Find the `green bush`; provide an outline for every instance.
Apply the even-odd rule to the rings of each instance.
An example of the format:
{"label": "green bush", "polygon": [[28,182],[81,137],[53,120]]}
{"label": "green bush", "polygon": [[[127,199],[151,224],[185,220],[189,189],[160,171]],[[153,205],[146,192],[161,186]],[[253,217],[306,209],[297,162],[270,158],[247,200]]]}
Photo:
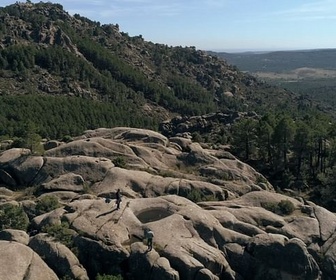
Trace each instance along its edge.
{"label": "green bush", "polygon": [[26,145],[26,140],[22,138],[18,137],[17,137],[15,138],[14,138],[12,143],[11,146],[13,148],[25,148],[27,144]]}
{"label": "green bush", "polygon": [[32,186],[24,188],[23,190],[19,192],[16,198],[16,201],[30,200],[34,200],[36,198],[35,194],[36,194],[39,188],[39,187],[35,185],[36,186]]}
{"label": "green bush", "polygon": [[59,279],[62,280],[73,280],[73,278],[71,276],[67,275],[66,275],[61,278]]}
{"label": "green bush", "polygon": [[50,212],[51,211],[60,207],[60,204],[57,198],[58,197],[56,197],[52,195],[47,195],[49,196],[45,196],[39,199],[37,203],[35,208],[36,210],[36,214],[39,215]]}
{"label": "green bush", "polygon": [[195,132],[192,133],[192,138],[193,142],[200,142],[198,143],[202,142],[202,136],[199,134],[201,133]]}
{"label": "green bush", "polygon": [[295,209],[294,205],[291,201],[287,200],[282,200],[278,203],[274,202],[267,202],[261,203],[261,206],[267,210],[278,214],[288,215],[292,213]]}
{"label": "green bush", "polygon": [[44,149],[42,143],[41,145],[42,137],[35,133],[31,134],[30,134],[24,137],[15,137],[11,145],[12,148],[26,148],[31,150],[32,154],[38,155],[42,155],[44,153]]}
{"label": "green bush", "polygon": [[258,184],[262,183],[267,184],[267,179],[261,175],[259,175],[258,177],[257,175],[256,182]]}
{"label": "green bush", "polygon": [[96,278],[96,280],[121,280],[124,278],[120,275],[107,275],[103,274],[103,275],[98,274]]}
{"label": "green bush", "polygon": [[65,135],[62,139],[63,142],[68,143],[74,140],[72,138],[70,135]]}
{"label": "green bush", "polygon": [[287,200],[281,200],[278,205],[281,212],[284,214],[288,215],[292,213],[295,209],[294,205],[291,201]]}
{"label": "green bush", "polygon": [[261,203],[261,206],[265,209],[274,213],[277,213],[279,208],[278,209],[278,204],[274,202],[265,202]]}
{"label": "green bush", "polygon": [[186,198],[196,203],[198,202],[205,201],[215,201],[219,199],[212,194],[210,194],[206,195],[206,194],[202,192],[202,190],[194,188],[192,189],[186,193]]}
{"label": "green bush", "polygon": [[198,189],[193,189],[191,190],[187,193],[186,198],[196,203],[202,201],[203,199],[203,193]]}
{"label": "green bush", "polygon": [[113,163],[116,167],[125,168],[126,166],[126,162],[124,158],[122,157],[115,157],[117,158],[113,159],[112,163],[113,161]]}
{"label": "green bush", "polygon": [[6,204],[1,206],[0,211],[0,230],[7,229],[15,229],[22,230],[26,231],[28,227],[29,223],[29,221],[28,217],[24,211],[22,207],[17,206],[10,204]]}
{"label": "green bush", "polygon": [[73,238],[76,233],[75,232],[75,231],[69,228],[69,224],[66,222],[62,222],[61,224],[49,225],[45,226],[42,228],[42,232],[49,233],[47,234],[55,238],[55,240],[60,242],[66,246],[71,249],[73,246]]}

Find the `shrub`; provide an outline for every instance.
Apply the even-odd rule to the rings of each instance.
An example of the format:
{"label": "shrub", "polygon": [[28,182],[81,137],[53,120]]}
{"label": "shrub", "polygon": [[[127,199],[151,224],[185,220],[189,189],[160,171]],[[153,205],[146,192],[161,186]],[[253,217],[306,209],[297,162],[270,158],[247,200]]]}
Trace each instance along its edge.
{"label": "shrub", "polygon": [[26,140],[22,138],[18,137],[19,138],[14,138],[12,143],[11,146],[13,148],[25,148],[26,146]]}
{"label": "shrub", "polygon": [[55,240],[60,242],[66,246],[71,249],[73,246],[73,238],[76,233],[75,232],[75,231],[69,228],[69,224],[66,222],[62,222],[61,224],[47,225],[42,228],[42,232],[48,233],[51,236],[55,238]]}
{"label": "shrub", "polygon": [[103,275],[98,274],[96,278],[96,280],[121,280],[124,278],[120,275],[107,275],[103,274]]}
{"label": "shrub", "polygon": [[265,202],[261,203],[261,206],[265,209],[274,213],[278,212],[278,204],[274,202]]}
{"label": "shrub", "polygon": [[65,135],[62,139],[63,142],[68,143],[74,140],[72,138],[70,135]]}
{"label": "shrub", "polygon": [[10,204],[5,204],[7,205],[2,205],[0,209],[0,230],[6,229],[10,229],[27,230],[29,222],[28,216],[27,216],[22,207],[17,206]]}
{"label": "shrub", "polygon": [[207,195],[204,193],[199,189],[194,188],[192,189],[186,193],[186,198],[196,203],[198,202],[205,201],[213,201],[218,200],[218,197],[217,197],[212,194]]}
{"label": "shrub", "polygon": [[159,170],[157,174],[160,176],[165,177],[169,177],[176,178],[176,173],[172,172],[174,171],[168,170]]}
{"label": "shrub", "polygon": [[258,184],[263,183],[267,184],[267,179],[261,175],[258,175],[256,179],[256,183]]}
{"label": "shrub", "polygon": [[30,134],[26,137],[18,137],[14,138],[12,143],[11,146],[13,148],[26,148],[31,150],[32,154],[42,155],[44,153],[44,149],[42,143],[41,145],[42,137],[37,134]]}
{"label": "shrub", "polygon": [[37,204],[36,205],[36,214],[39,215],[50,212],[51,211],[60,207],[60,204],[57,198],[58,197],[56,197],[52,195],[47,195],[49,196],[45,196],[38,200]]}
{"label": "shrub", "polygon": [[288,215],[292,213],[295,209],[294,205],[291,201],[287,200],[281,200],[278,205],[281,212],[284,214]]}
{"label": "shrub", "polygon": [[113,163],[116,167],[125,168],[126,166],[126,162],[124,158],[122,157],[115,157],[117,158],[113,159],[112,163],[113,161]]}
{"label": "shrub", "polygon": [[261,204],[262,207],[271,212],[279,214],[288,215],[292,213],[295,209],[294,205],[291,201],[287,200],[282,200],[278,203],[274,202],[265,202]]}
{"label": "shrub", "polygon": [[61,278],[59,279],[62,280],[73,280],[73,278],[71,276],[67,275],[66,275]]}
{"label": "shrub", "polygon": [[17,198],[16,196],[16,201],[20,201],[30,199],[30,200],[34,200],[36,197],[35,195],[39,188],[38,186],[29,186],[31,187],[27,187],[23,190],[19,192],[18,193]]}
{"label": "shrub", "polygon": [[91,190],[89,185],[88,182],[84,182],[83,187],[83,193],[87,194],[91,193]]}
{"label": "shrub", "polygon": [[203,195],[203,193],[198,189],[193,189],[191,190],[187,193],[186,198],[196,203],[202,201]]}
{"label": "shrub", "polygon": [[193,132],[192,135],[192,140],[195,142],[202,142],[202,136],[197,132]]}

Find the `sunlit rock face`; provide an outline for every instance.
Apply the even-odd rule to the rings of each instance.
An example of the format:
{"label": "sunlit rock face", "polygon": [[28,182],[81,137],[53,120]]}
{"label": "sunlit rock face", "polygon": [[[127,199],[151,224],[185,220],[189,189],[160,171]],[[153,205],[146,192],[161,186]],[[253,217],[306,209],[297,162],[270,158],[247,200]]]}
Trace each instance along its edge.
{"label": "sunlit rock face", "polygon": [[[156,132],[141,129],[123,128],[90,130],[70,143],[63,143],[50,149],[42,156],[32,156],[29,150],[8,150],[0,153],[1,205],[10,203],[23,206],[29,213],[31,238],[21,232],[0,232],[0,238],[7,241],[0,241],[0,250],[5,250],[10,245],[23,247],[31,257],[31,247],[37,256],[42,256],[44,267],[59,278],[70,275],[79,279],[94,279],[97,274],[118,274],[135,279],[329,279],[336,274],[336,250],[334,245],[336,224],[335,215],[323,208],[302,199],[276,193],[264,177],[251,167],[235,158],[227,151],[204,146],[184,138],[168,138]],[[38,202],[32,197],[16,201],[18,189],[23,191],[28,184],[38,186],[37,199],[52,195],[59,199],[59,208],[37,216],[35,208]],[[56,236],[52,237],[49,228],[63,228],[63,234],[69,234],[71,242],[67,242]],[[153,248],[148,250],[145,230],[150,230],[154,233]],[[118,188],[122,193],[122,202],[118,211],[115,202],[115,193]],[[62,267],[54,267],[53,263],[62,263]],[[1,265],[9,265],[9,261]]]}

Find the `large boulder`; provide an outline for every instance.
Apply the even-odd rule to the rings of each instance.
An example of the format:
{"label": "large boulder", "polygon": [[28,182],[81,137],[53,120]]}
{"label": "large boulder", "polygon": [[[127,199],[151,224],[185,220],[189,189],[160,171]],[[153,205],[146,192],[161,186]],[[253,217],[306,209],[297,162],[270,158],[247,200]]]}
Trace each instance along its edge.
{"label": "large boulder", "polygon": [[329,277],[329,279],[333,279],[336,274],[336,232],[333,233],[333,234],[328,240],[321,248],[321,252],[323,257],[321,261],[324,269],[325,275]]}
{"label": "large boulder", "polygon": [[292,279],[313,280],[320,278],[320,269],[316,262],[309,253],[304,243],[297,238],[289,239],[282,235],[264,234],[253,237],[245,250],[252,256],[255,261],[254,279],[270,279],[271,276],[281,279],[286,275]]}
{"label": "large boulder", "polygon": [[87,130],[81,138],[103,137],[108,138],[119,140],[135,142],[137,141],[142,142],[155,143],[159,143],[165,145],[167,144],[168,140],[166,137],[159,133],[151,130],[137,128],[121,127],[118,127],[109,129],[105,128],[101,128],[94,130]]}
{"label": "large boulder", "polygon": [[78,259],[69,248],[62,244],[58,242],[53,241],[51,238],[44,234],[38,234],[31,238],[29,245],[35,252],[39,254],[48,265],[60,278],[69,277],[72,279],[85,280],[89,280],[87,273],[85,269],[80,263]]}
{"label": "large boulder", "polygon": [[43,190],[48,191],[67,191],[80,192],[84,190],[84,184],[85,182],[82,176],[70,172],[70,173],[60,175],[58,178],[53,179],[50,181],[45,183],[41,186]]}
{"label": "large boulder", "polygon": [[105,158],[98,158],[85,156],[75,155],[77,156],[53,157],[44,157],[45,161],[43,167],[34,179],[33,183],[39,185],[51,181],[51,180],[59,177],[64,174],[73,173],[81,176],[85,181],[90,182],[94,182],[102,180],[109,169],[113,167],[113,163],[109,160]]}
{"label": "large boulder", "polygon": [[15,149],[6,150],[0,154],[0,180],[4,183],[11,187],[15,187],[16,189],[19,187],[25,187],[31,184],[38,173],[42,167],[44,163],[43,157],[37,156],[31,156],[30,150],[14,148]]}
{"label": "large boulder", "polygon": [[121,189],[122,193],[128,197],[154,197],[159,195],[172,194],[177,194],[186,197],[191,194],[192,191],[199,194],[202,194],[211,198],[223,200],[225,196],[225,188],[218,185],[202,181],[177,178],[172,175],[174,174],[167,174],[172,176],[163,177],[158,175],[154,175],[146,171],[130,170],[117,167],[113,167],[107,172],[105,178],[91,187],[91,190],[95,193],[102,196],[110,196],[119,188]]}
{"label": "large boulder", "polygon": [[154,250],[150,252],[147,250],[147,246],[140,242],[136,242],[131,245],[131,253],[128,262],[130,270],[130,274],[135,278],[132,279],[145,279],[168,280],[180,280],[179,273],[171,267],[168,259],[162,257]]}
{"label": "large boulder", "polygon": [[0,240],[0,268],[1,274],[0,278],[4,280],[23,280],[21,279],[30,280],[57,280],[59,279],[55,273],[51,270],[41,258],[41,257],[28,247],[20,243]]}
{"label": "large boulder", "polygon": [[14,241],[20,243],[24,245],[28,245],[29,241],[29,236],[25,231],[19,230],[9,229],[5,229],[0,232],[0,238],[1,240]]}
{"label": "large boulder", "polygon": [[[15,192],[12,191],[7,188],[3,187],[0,187],[0,201],[8,201],[12,200],[14,195],[15,195]],[[8,186],[12,186],[14,185],[9,184],[5,184]],[[0,172],[0,179],[1,177],[1,170]],[[1,182],[1,178],[0,180]],[[15,183],[14,184],[15,186]]]}

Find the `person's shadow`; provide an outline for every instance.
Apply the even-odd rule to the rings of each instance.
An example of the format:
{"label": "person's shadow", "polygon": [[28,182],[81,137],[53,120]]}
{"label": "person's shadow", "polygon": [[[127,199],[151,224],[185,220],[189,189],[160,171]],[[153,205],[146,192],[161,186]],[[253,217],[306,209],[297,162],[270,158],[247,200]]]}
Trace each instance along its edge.
{"label": "person's shadow", "polygon": [[105,216],[114,212],[117,211],[117,208],[113,209],[113,210],[100,214],[97,216],[95,217],[98,218],[104,216]]}

